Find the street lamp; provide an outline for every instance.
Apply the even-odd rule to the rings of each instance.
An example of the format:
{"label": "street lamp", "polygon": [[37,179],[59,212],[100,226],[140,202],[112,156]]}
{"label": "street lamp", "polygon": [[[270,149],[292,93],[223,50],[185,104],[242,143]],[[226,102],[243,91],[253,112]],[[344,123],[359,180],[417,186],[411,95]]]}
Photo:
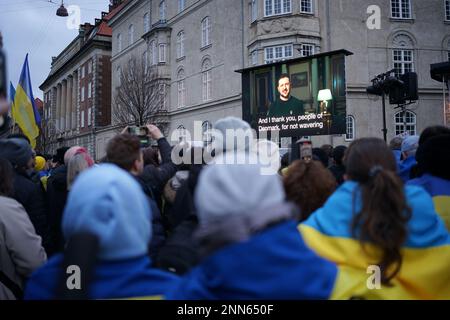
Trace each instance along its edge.
{"label": "street lamp", "polygon": [[56,15],[62,17],[66,17],[68,16],[68,12],[66,8],[64,6],[63,0],[61,1],[61,5],[57,10]]}

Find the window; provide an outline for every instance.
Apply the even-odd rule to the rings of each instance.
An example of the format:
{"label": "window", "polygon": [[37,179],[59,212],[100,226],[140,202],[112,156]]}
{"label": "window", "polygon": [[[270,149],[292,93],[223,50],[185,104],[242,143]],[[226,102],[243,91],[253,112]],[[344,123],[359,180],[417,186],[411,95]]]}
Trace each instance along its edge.
{"label": "window", "polygon": [[255,49],[253,52],[252,50],[251,57],[251,61],[252,65],[257,65],[258,61],[257,58],[258,60],[257,52]]}
{"label": "window", "polygon": [[166,55],[165,57],[166,51],[166,45],[164,44],[159,44],[159,63],[165,63],[166,61]]}
{"label": "window", "polygon": [[393,50],[393,64],[395,71],[395,73],[397,77],[408,72],[410,72],[414,71],[413,60],[413,50]]}
{"label": "window", "polygon": [[84,78],[85,76],[85,70],[83,65],[81,68],[81,78]]}
{"label": "window", "polygon": [[300,10],[302,13],[306,13],[311,14],[313,13],[313,7],[312,0],[301,0],[300,5]]}
{"label": "window", "polygon": [[180,69],[177,75],[178,83],[178,107],[183,107],[186,105],[185,102],[186,95],[185,80],[185,74],[183,69]]}
{"label": "window", "polygon": [[145,72],[147,72],[149,65],[148,54],[148,50],[146,50],[143,54],[143,65]]}
{"label": "window", "polygon": [[159,85],[159,93],[161,97],[162,109],[165,110],[166,108],[166,84],[162,83],[160,84]]}
{"label": "window", "polygon": [[180,31],[177,36],[177,58],[180,58],[184,57],[184,31]]}
{"label": "window", "polygon": [[83,128],[85,127],[85,112],[83,109],[81,112],[81,122],[80,127]]}
{"label": "window", "polygon": [[134,40],[134,26],[135,25],[131,24],[128,29],[129,43],[129,45],[133,44]]}
{"label": "window", "polygon": [[257,7],[258,1],[256,0],[251,0],[251,22],[255,21],[257,19],[258,13],[258,5]]}
{"label": "window", "polygon": [[149,47],[150,53],[150,57],[152,66],[157,64],[157,56],[156,43],[153,39],[153,42],[152,40]]}
{"label": "window", "polygon": [[302,57],[306,57],[314,54],[314,45],[308,44],[302,44],[301,47],[301,55]]}
{"label": "window", "polygon": [[166,6],[165,1],[161,1],[159,5],[160,20],[163,21],[167,20],[166,19]]}
{"label": "window", "polygon": [[90,126],[91,126],[92,122],[91,118],[92,116],[92,108],[88,108],[88,112],[87,121],[88,122],[87,125]]}
{"label": "window", "polygon": [[346,133],[345,140],[348,141],[353,141],[355,138],[355,118],[352,116],[350,115],[346,117]]}
{"label": "window", "polygon": [[184,10],[185,6],[185,0],[178,0],[178,12],[182,12]]}
{"label": "window", "polygon": [[291,13],[291,0],[265,0],[265,11],[264,15],[267,16],[278,15],[280,14]]}
{"label": "window", "polygon": [[88,98],[91,98],[92,96],[92,84],[90,81],[88,84]]}
{"label": "window", "polygon": [[407,133],[410,135],[416,135],[417,130],[416,129],[416,116],[413,112],[409,111],[401,111],[395,114],[395,134],[398,135],[402,134]]}
{"label": "window", "polygon": [[203,101],[205,102],[211,99],[211,63],[209,59],[205,59],[202,65],[202,93]]}
{"label": "window", "polygon": [[186,135],[187,137],[186,129],[183,125],[179,125],[181,126],[178,126],[177,131],[178,139],[180,143],[184,141],[186,141]]}
{"label": "window", "polygon": [[89,61],[87,67],[88,69],[87,74],[89,75],[92,71],[92,61]]}
{"label": "window", "polygon": [[271,62],[283,60],[287,58],[292,58],[293,54],[293,46],[291,45],[285,45],[281,46],[271,47],[265,48],[265,63],[271,63]]}
{"label": "window", "polygon": [[207,146],[212,143],[213,139],[212,128],[212,124],[208,121],[204,121],[202,124],[202,137],[204,146]]}
{"label": "window", "polygon": [[147,33],[150,29],[150,15],[147,11],[147,13],[145,13],[143,19],[144,29],[144,33]]}
{"label": "window", "polygon": [[403,19],[411,19],[411,5],[410,0],[391,0],[391,14],[392,18]]}
{"label": "window", "polygon": [[210,31],[211,33],[210,19],[209,17],[205,17],[202,21],[201,23],[202,33],[201,46],[204,47],[210,44]]}
{"label": "window", "polygon": [[117,70],[117,82],[118,86],[121,86],[121,83],[122,71],[120,66],[118,66],[116,70]]}
{"label": "window", "polygon": [[122,38],[121,34],[118,34],[117,37],[117,45],[118,51],[116,52],[121,52],[122,50]]}
{"label": "window", "polygon": [[450,0],[445,0],[445,19],[446,21],[450,21]]}
{"label": "window", "polygon": [[81,87],[81,101],[84,101],[85,99],[85,87],[83,87],[85,86]]}

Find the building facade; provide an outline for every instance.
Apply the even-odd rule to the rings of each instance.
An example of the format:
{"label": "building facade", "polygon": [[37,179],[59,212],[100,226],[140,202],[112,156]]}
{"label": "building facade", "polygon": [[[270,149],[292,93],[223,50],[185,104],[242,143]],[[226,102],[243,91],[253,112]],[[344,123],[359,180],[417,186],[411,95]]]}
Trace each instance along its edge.
{"label": "building facade", "polygon": [[80,26],[79,34],[58,56],[53,58],[50,73],[40,87],[44,94],[44,114],[40,140],[45,153],[54,153],[58,147],[79,145],[86,147],[90,154],[98,160],[101,156],[97,149],[97,140],[105,128],[110,129],[111,125],[111,30],[106,22],[120,10],[119,5],[110,6],[110,13],[103,12],[101,18],[96,20],[94,25],[87,23]]}
{"label": "building facade", "polygon": [[[430,64],[448,60],[450,49],[450,0],[375,0],[371,1],[345,0],[129,0],[122,2],[121,10],[107,21],[111,31],[111,104],[114,109],[117,89],[120,85],[120,75],[131,59],[142,59],[162,83],[161,92],[170,127],[169,131],[182,135],[206,130],[217,120],[226,116],[242,116],[242,93],[241,76],[236,70],[278,61],[342,49],[354,52],[346,61],[347,111],[347,133],[341,135],[314,137],[313,143],[345,144],[357,138],[368,136],[382,137],[383,117],[380,98],[367,95],[366,90],[375,76],[395,68],[399,74],[410,71],[418,72],[419,101],[407,107],[406,113],[387,104],[386,114],[388,139],[401,133],[419,134],[427,126],[445,123],[442,85],[430,78]],[[97,158],[103,154],[107,142],[117,131],[116,127],[125,126],[112,120],[112,124],[97,132],[96,139]],[[64,80],[59,79],[46,88],[56,97],[54,101],[68,101],[58,97],[59,87],[64,97]],[[190,140],[209,139],[200,133],[194,137],[183,137]],[[63,119],[59,113],[55,119]]]}
{"label": "building facade", "polygon": [[[450,33],[450,2],[443,0],[419,1],[415,0],[338,1],[300,0],[162,0],[137,0],[127,3],[128,11],[123,11],[120,20],[110,24],[113,31],[113,96],[117,72],[130,56],[136,54],[145,57],[150,65],[157,66],[158,72],[167,82],[166,102],[170,118],[170,131],[194,132],[194,122],[201,123],[204,130],[218,119],[228,115],[241,116],[241,79],[236,70],[281,60],[302,57],[322,52],[345,49],[355,53],[347,58],[346,69],[347,93],[347,134],[313,138],[318,143],[344,144],[356,138],[367,136],[382,136],[383,118],[380,98],[368,96],[366,88],[375,76],[394,68],[400,73],[411,71],[417,72],[419,83],[419,101],[407,107],[406,114],[388,104],[386,113],[388,138],[404,132],[418,134],[429,125],[444,124],[444,109],[442,95],[442,85],[432,80],[429,74],[429,64],[448,60]],[[133,45],[130,45],[130,30],[133,25]]]}

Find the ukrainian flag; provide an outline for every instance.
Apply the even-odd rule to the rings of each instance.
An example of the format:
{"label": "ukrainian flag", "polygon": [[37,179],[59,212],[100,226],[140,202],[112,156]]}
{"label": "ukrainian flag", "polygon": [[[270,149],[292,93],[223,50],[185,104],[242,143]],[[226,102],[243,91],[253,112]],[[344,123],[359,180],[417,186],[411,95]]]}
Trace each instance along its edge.
{"label": "ukrainian flag", "polygon": [[423,187],[430,195],[433,199],[436,211],[441,217],[444,221],[446,225],[448,231],[450,231],[450,181],[434,176],[430,174],[424,174],[423,176],[409,181],[407,185],[415,185]]}
{"label": "ukrainian flag", "polygon": [[337,280],[332,295],[332,299],[348,299],[352,297],[366,299],[450,299],[450,236],[442,220],[435,212],[432,199],[422,188],[415,186],[405,186],[405,192],[408,203],[412,211],[412,216],[408,223],[408,237],[401,250],[403,260],[400,271],[391,281],[391,286],[382,285],[378,287],[374,281],[376,275],[371,268],[380,260],[380,250],[372,244],[361,245],[360,241],[354,236],[351,227],[354,215],[361,209],[361,199],[360,188],[356,182],[348,181],[341,186],[327,201],[324,206],[312,214],[303,224],[299,225],[299,229],[307,245],[323,257],[336,263],[339,268]]}
{"label": "ukrainian flag", "polygon": [[30,140],[32,148],[35,148],[37,138],[39,134],[39,128],[41,119],[38,111],[35,105],[32,90],[29,68],[28,61],[28,54],[27,54],[22,70],[18,86],[17,85],[12,108],[12,113],[15,123],[17,123],[23,132]]}

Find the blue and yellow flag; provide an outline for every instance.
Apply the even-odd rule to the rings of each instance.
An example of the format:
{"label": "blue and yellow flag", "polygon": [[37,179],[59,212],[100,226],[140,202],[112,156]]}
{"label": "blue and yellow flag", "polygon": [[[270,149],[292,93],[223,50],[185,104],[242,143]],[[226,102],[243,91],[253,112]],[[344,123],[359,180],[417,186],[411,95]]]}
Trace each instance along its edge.
{"label": "blue and yellow flag", "polygon": [[32,90],[29,68],[28,61],[28,53],[27,55],[22,70],[18,85],[14,97],[14,101],[12,107],[12,116],[23,132],[30,140],[32,148],[35,148],[36,143],[36,139],[39,135],[40,117],[39,113],[35,105]]}
{"label": "blue and yellow flag", "polygon": [[327,201],[324,206],[312,214],[299,228],[306,243],[321,256],[336,263],[339,269],[338,278],[331,298],[340,299],[347,299],[353,297],[368,299],[450,299],[450,236],[442,220],[435,211],[431,197],[422,188],[414,186],[405,186],[405,193],[408,204],[413,212],[407,226],[408,237],[401,250],[402,258],[402,263],[400,271],[391,281],[391,286],[377,285],[373,282],[373,268],[381,259],[381,252],[376,246],[367,243],[363,246],[353,233],[351,228],[354,214],[360,211],[362,206],[360,188],[356,182],[348,181],[341,186]]}
{"label": "blue and yellow flag", "polygon": [[11,81],[10,83],[10,100],[12,104],[14,103],[15,93],[16,91]]}

